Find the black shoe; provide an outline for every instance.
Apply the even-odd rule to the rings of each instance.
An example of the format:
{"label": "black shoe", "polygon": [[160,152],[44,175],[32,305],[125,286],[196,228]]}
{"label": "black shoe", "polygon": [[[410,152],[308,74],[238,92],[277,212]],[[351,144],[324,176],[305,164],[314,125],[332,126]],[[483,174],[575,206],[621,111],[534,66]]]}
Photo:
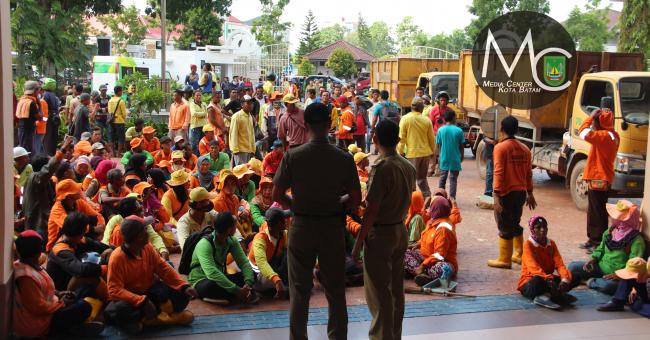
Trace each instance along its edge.
{"label": "black shoe", "polygon": [[558,310],[562,307],[558,304],[552,301],[549,294],[544,294],[538,296],[533,299],[533,303],[542,307],[554,310]]}
{"label": "black shoe", "polygon": [[99,335],[104,329],[104,324],[101,322],[94,321],[90,322],[84,323],[69,329],[68,333],[76,337],[95,337]]}
{"label": "black shoe", "polygon": [[601,305],[596,309],[599,311],[604,312],[608,312],[623,311],[624,309],[624,305],[620,303],[610,300],[608,303]]}
{"label": "black shoe", "polygon": [[426,275],[422,274],[418,275],[414,278],[415,283],[420,287],[421,287],[431,282],[432,280],[431,278]]}
{"label": "black shoe", "polygon": [[567,293],[568,294],[564,294],[554,297],[551,298],[552,301],[562,306],[565,306],[570,305],[576,302],[577,298],[576,297],[572,295]]}

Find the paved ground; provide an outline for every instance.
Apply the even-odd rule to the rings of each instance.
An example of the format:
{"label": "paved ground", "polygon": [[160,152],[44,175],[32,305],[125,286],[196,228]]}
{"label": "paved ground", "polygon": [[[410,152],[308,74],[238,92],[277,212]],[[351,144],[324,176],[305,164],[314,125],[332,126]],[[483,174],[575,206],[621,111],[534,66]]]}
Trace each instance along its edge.
{"label": "paved ground", "polygon": [[[511,294],[515,292],[516,286],[521,267],[515,264],[511,270],[492,269],[486,266],[486,260],[497,256],[497,233],[492,211],[479,209],[475,204],[478,196],[484,192],[484,182],[479,177],[475,169],[474,158],[468,157],[463,164],[464,169],[460,175],[457,199],[464,222],[457,226],[459,262],[458,292],[479,295]],[[563,183],[551,181],[544,171],[535,170],[534,175],[535,194],[539,207],[533,212],[525,210],[521,225],[526,226],[528,218],[535,214],[540,214],[549,220],[549,237],[556,241],[566,262],[586,258],[586,254],[576,246],[586,238],[585,226],[586,214],[576,209],[571,199],[569,191],[565,189]],[[288,302],[265,298],[257,306],[231,306],[226,308],[212,305],[199,301],[192,301],[190,309],[198,315],[206,315],[277,310],[287,310]],[[347,289],[347,305],[366,304],[362,287],[352,287]],[[311,307],[326,307],[327,303],[321,288],[317,285],[312,293]],[[428,300],[433,298],[428,296],[407,295],[407,301]],[[438,177],[428,179],[432,188],[437,187]],[[177,263],[179,255],[175,255],[171,258]],[[414,285],[412,281],[408,281],[406,285]],[[523,236],[528,237],[528,229]]]}

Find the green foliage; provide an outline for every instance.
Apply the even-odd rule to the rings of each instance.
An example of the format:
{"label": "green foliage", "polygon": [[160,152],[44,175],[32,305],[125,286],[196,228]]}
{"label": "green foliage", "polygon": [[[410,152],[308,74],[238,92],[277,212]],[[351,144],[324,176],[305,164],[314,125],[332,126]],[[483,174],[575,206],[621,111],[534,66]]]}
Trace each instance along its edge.
{"label": "green foliage", "polygon": [[82,0],[72,1],[50,0],[11,0],[11,30],[13,50],[17,52],[17,72],[19,77],[24,74],[24,65],[28,63],[38,66],[42,74],[48,76],[54,76],[57,72],[66,68],[71,68],[78,71],[88,69],[90,60],[95,52],[94,47],[86,45],[88,27],[84,20],[85,16],[91,14],[99,15],[117,12],[121,7],[121,0]]}
{"label": "green foliage", "polygon": [[473,42],[480,31],[495,18],[512,11],[523,10],[543,13],[547,15],[550,11],[550,5],[548,0],[473,0],[472,5],[469,6],[469,12],[476,17],[470,23],[465,29],[469,38]]}
{"label": "green foliage", "polygon": [[391,34],[389,26],[385,22],[381,21],[375,21],[369,28],[370,40],[370,44],[366,50],[371,54],[377,57],[383,57],[393,55],[395,52],[395,42]]}
{"label": "green foliage", "polygon": [[413,19],[411,16],[407,16],[402,19],[402,21],[397,25],[396,30],[397,40],[399,41],[400,49],[400,53],[409,53],[412,47],[416,45],[416,41],[421,43],[424,37],[424,33],[420,30],[419,26],[413,23]]}
{"label": "green foliage", "polygon": [[372,47],[372,38],[371,33],[369,27],[367,23],[359,12],[358,18],[358,22],[357,29],[356,33],[359,41],[358,46],[363,49],[369,52]]}
{"label": "green foliage", "polygon": [[320,48],[334,43],[340,40],[343,40],[346,32],[345,28],[339,24],[334,25],[319,29],[315,35],[316,45],[318,46],[315,48]]}
{"label": "green foliage", "polygon": [[326,62],[325,66],[333,71],[336,77],[349,77],[357,73],[357,69],[354,58],[352,54],[346,50],[341,48],[335,48],[332,52]]}
{"label": "green foliage", "polygon": [[98,20],[110,29],[112,41],[116,46],[116,50],[117,54],[122,54],[126,52],[126,45],[139,45],[145,37],[147,27],[145,23],[140,20],[139,15],[139,10],[133,5],[125,8],[119,13],[115,15],[105,15],[98,18]]}
{"label": "green foliage", "polygon": [[599,52],[604,50],[604,45],[613,33],[608,30],[607,22],[608,20],[607,16],[608,8],[602,9],[597,9],[600,0],[591,0],[585,7],[587,12],[581,12],[577,6],[572,10],[568,18],[564,24],[565,28],[576,44],[578,50],[585,51],[592,51]]}
{"label": "green foliage", "polygon": [[259,19],[254,20],[251,30],[257,41],[260,46],[264,46],[283,42],[286,33],[291,26],[291,22],[282,22],[280,19],[284,9],[289,2],[289,0],[260,0],[262,7],[262,14]]}
{"label": "green foliage", "polygon": [[624,6],[619,22],[620,28],[620,33],[618,49],[624,52],[644,52],[647,59],[650,55],[650,0],[626,0]]}
{"label": "green foliage", "polygon": [[28,79],[24,77],[17,77],[15,81],[16,84],[15,91],[14,91],[17,98],[18,98],[22,97],[24,89],[24,85],[25,83]]}
{"label": "green foliage", "polygon": [[[151,118],[143,118],[144,124],[146,126],[152,126],[155,130],[154,137],[161,138],[168,135],[168,125],[167,121],[158,121]],[[126,119],[125,126],[125,130],[135,125],[135,121],[140,118],[132,116]]]}
{"label": "green foliage", "polygon": [[160,77],[154,76],[150,79],[148,79],[143,75],[137,72],[131,75],[127,75],[117,83],[125,88],[131,85],[136,85],[136,92],[131,95],[131,114],[140,117],[145,113],[159,112],[165,102],[165,100],[170,98],[170,94],[162,91],[159,84],[160,82]]}
{"label": "green foliage", "polygon": [[301,76],[307,76],[311,75],[315,73],[315,66],[305,57],[303,57],[298,67],[298,75]]}
{"label": "green foliage", "polygon": [[301,37],[298,49],[294,58],[299,61],[302,60],[302,56],[311,52],[317,49],[316,32],[317,34],[318,29],[313,12],[309,10],[302,27]]}

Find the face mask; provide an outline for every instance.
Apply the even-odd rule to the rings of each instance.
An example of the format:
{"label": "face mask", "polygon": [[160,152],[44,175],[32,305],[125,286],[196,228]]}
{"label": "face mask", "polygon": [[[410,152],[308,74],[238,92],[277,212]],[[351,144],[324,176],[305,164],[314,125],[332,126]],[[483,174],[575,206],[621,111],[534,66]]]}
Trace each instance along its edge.
{"label": "face mask", "polygon": [[182,165],[172,164],[172,172],[179,170],[180,170],[184,169],[184,165]]}

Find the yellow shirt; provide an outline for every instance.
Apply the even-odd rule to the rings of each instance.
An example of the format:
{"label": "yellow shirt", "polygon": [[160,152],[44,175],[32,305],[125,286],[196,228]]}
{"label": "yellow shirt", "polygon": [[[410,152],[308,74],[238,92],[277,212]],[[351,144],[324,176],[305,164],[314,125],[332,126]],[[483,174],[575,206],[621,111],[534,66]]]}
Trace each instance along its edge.
{"label": "yellow shirt", "polygon": [[430,117],[430,113],[434,106],[432,105],[427,105],[429,106],[425,106],[422,113],[423,116],[428,118]]}
{"label": "yellow shirt", "polygon": [[429,118],[424,117],[420,112],[412,111],[400,119],[400,130],[399,132],[400,142],[397,149],[399,154],[404,152],[404,147],[406,147],[406,158],[412,158],[427,157],[433,155],[435,148],[435,140],[432,123]]}
{"label": "yellow shirt", "polygon": [[232,116],[229,132],[229,145],[232,152],[237,153],[241,152],[248,153],[255,153],[255,140],[253,123],[253,119],[251,115],[242,110],[240,110]]}
{"label": "yellow shirt", "polygon": [[205,103],[197,104],[192,100],[189,105],[190,111],[190,128],[202,127],[208,123],[207,114],[207,106]]}
{"label": "yellow shirt", "polygon": [[[125,101],[120,98],[122,97],[114,96],[109,100],[108,107],[108,114],[114,114],[114,118],[113,123],[116,124],[125,124],[126,112],[126,108]],[[119,102],[119,107],[118,105]]]}

